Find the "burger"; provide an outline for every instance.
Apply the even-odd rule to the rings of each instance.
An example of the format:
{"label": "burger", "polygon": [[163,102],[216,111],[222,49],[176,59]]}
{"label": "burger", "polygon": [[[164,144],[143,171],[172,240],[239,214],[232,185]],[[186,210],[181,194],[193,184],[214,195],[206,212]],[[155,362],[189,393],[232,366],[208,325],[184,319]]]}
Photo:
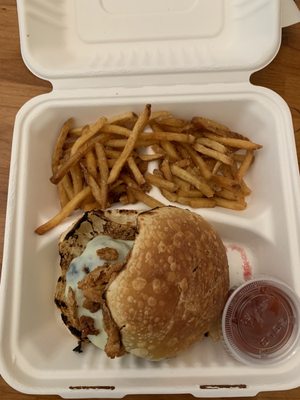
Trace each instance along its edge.
{"label": "burger", "polygon": [[127,353],[151,360],[159,360],[175,356],[210,332],[220,319],[227,297],[229,288],[229,278],[228,263],[225,248],[218,234],[207,221],[197,214],[175,207],[162,207],[143,212],[124,210],[92,211],[84,214],[61,238],[59,246],[61,274],[56,285],[55,302],[60,310],[63,322],[79,342],[78,351],[84,342],[90,342],[105,351],[109,358],[119,357]]}

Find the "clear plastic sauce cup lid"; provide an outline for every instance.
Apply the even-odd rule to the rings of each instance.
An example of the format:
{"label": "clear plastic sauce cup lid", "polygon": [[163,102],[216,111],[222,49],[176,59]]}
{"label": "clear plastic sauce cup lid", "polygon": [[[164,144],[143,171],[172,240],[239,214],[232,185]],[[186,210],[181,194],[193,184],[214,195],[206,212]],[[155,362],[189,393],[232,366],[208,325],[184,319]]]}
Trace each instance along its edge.
{"label": "clear plastic sauce cup lid", "polygon": [[288,286],[276,279],[267,277],[250,280],[238,288],[232,293],[227,302],[223,311],[222,324],[223,337],[227,348],[232,355],[238,360],[247,364],[270,364],[285,360],[295,353],[299,344],[299,340],[300,332],[299,328],[300,304],[299,299],[293,291]]}

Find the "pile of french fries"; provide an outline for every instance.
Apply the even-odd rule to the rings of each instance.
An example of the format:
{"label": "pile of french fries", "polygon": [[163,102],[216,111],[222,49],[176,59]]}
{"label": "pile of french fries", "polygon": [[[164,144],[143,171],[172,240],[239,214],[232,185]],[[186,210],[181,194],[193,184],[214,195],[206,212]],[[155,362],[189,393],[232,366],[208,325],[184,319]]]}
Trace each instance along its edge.
{"label": "pile of french fries", "polygon": [[[195,208],[219,206],[235,210],[244,210],[247,204],[244,198],[252,192],[243,179],[254,160],[254,153],[262,146],[216,122],[202,117],[195,117],[191,120],[177,118],[167,111],[152,112],[149,103],[139,115],[130,112],[110,117],[101,117],[94,123],[77,128],[72,127],[72,118],[65,122],[58,136],[52,157],[52,173],[51,182],[57,186],[61,207],[60,212],[47,222],[36,229],[36,233],[43,234],[56,226],[75,210],[80,209],[87,211],[95,209],[106,209],[116,203],[131,204],[140,201],[152,208],[165,205],[148,194],[152,187],[156,186],[168,201],[185,205]],[[154,161],[157,166],[151,172],[148,164]]]}

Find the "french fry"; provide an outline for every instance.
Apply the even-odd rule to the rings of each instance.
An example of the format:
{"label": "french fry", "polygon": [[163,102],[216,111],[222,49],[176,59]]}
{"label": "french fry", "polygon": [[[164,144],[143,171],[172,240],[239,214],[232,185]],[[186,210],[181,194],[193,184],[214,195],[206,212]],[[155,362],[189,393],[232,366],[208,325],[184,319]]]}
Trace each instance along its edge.
{"label": "french fry", "polygon": [[191,144],[195,142],[196,139],[193,135],[187,134],[169,132],[157,131],[152,131],[154,132],[144,133],[140,134],[140,139],[143,140],[149,140],[166,141],[171,142],[169,141],[183,143],[187,143]]}
{"label": "french fry", "polygon": [[191,164],[191,160],[189,159],[182,159],[179,161],[177,161],[173,164],[180,167],[184,169],[185,168],[189,167]]}
{"label": "french fry", "polygon": [[160,165],[160,169],[162,172],[166,180],[171,181],[172,181],[172,175],[169,162],[168,159],[164,159]]}
{"label": "french fry", "polygon": [[176,176],[173,176],[172,180],[176,183],[180,190],[181,189],[186,191],[191,190],[191,184],[188,182],[183,180]]}
{"label": "french fry", "polygon": [[143,161],[148,161],[146,162],[157,160],[162,158],[163,156],[163,154],[138,154],[138,157]]}
{"label": "french fry", "polygon": [[209,133],[205,133],[205,137],[206,136],[211,139],[231,147],[241,149],[252,150],[256,150],[262,148],[262,145],[258,144],[255,143],[248,140],[245,140],[228,137],[223,137],[215,135]]}
{"label": "french fry", "polygon": [[182,119],[175,118],[170,116],[170,117],[161,118],[159,121],[159,125],[160,124],[173,127],[182,128],[187,124],[187,121],[186,121]]}
{"label": "french fry", "polygon": [[61,210],[61,211],[52,218],[47,222],[37,228],[35,231],[37,234],[41,235],[47,232],[55,227],[71,214],[80,204],[91,192],[91,190],[89,187],[85,187],[85,188],[71,199]]}
{"label": "french fry", "polygon": [[127,158],[127,163],[136,181],[140,186],[144,184],[145,183],[145,179],[138,167],[133,157],[131,156]]}
{"label": "french fry", "polygon": [[137,200],[135,197],[133,192],[128,188],[127,191],[127,196],[129,204],[134,204],[138,201]]}
{"label": "french fry", "polygon": [[196,140],[196,142],[214,150],[215,150],[220,153],[226,154],[228,150],[225,146],[218,142],[214,140],[207,138],[201,137]]}
{"label": "french fry", "polygon": [[214,175],[217,174],[218,171],[222,164],[221,161],[217,161],[214,166],[212,170],[212,174]]}
{"label": "french fry", "polygon": [[172,202],[176,202],[178,197],[178,195],[177,194],[173,192],[169,192],[168,190],[160,188],[160,190],[162,194],[168,201]]}
{"label": "french fry", "polygon": [[122,182],[125,182],[128,187],[129,188],[133,188],[140,189],[138,185],[130,176],[126,174],[122,174],[120,177]]}
{"label": "french fry", "polygon": [[171,170],[172,174],[189,183],[190,183],[199,190],[206,196],[211,198],[214,194],[213,190],[210,187],[205,181],[203,178],[195,176],[181,168],[175,165],[171,165]]}
{"label": "french fry", "polygon": [[94,178],[84,166],[82,164],[82,167],[85,179],[87,183],[91,190],[91,192],[94,198],[98,204],[101,204],[102,198],[101,194],[101,190],[98,184]]}
{"label": "french fry", "polygon": [[194,163],[199,169],[201,173],[202,176],[207,180],[208,180],[211,178],[212,174],[203,158],[192,148],[188,146],[184,145],[182,146],[186,149]]}
{"label": "french fry", "polygon": [[105,133],[109,133],[118,135],[128,137],[130,136],[132,131],[131,130],[124,127],[122,127],[118,125],[109,124],[105,124],[101,129],[101,132]]}
{"label": "french fry", "polygon": [[237,172],[236,177],[238,181],[241,181],[244,177],[253,161],[254,157],[253,151],[249,150],[251,151],[247,151],[246,155],[240,167]]}
{"label": "french fry", "polygon": [[88,151],[94,147],[95,143],[99,142],[103,143],[108,140],[108,137],[104,135],[100,136],[102,137],[94,137],[85,143],[79,148],[77,152],[72,155],[65,163],[61,165],[59,169],[54,173],[50,179],[51,183],[57,184],[72,167],[74,165],[82,159]]}
{"label": "french fry", "polygon": [[82,173],[80,168],[78,164],[75,164],[70,170],[71,175],[73,184],[74,191],[74,195],[75,194],[79,193],[82,189],[83,187],[82,177]]}
{"label": "french fry", "polygon": [[87,211],[91,211],[97,209],[101,209],[101,207],[98,203],[94,201],[94,202],[87,203],[83,205],[83,210],[87,212]]}
{"label": "french fry", "polygon": [[152,145],[151,148],[152,149],[154,153],[165,155],[166,153],[159,145],[155,143],[155,144]]}
{"label": "french fry", "polygon": [[241,200],[236,201],[232,200],[227,200],[219,197],[215,197],[214,199],[217,206],[234,210],[241,211],[239,210],[243,210],[246,208],[247,204],[245,201]]}
{"label": "french fry", "polygon": [[109,173],[109,169],[107,160],[104,147],[102,143],[95,143],[95,148],[100,177],[101,197],[101,199],[100,204],[102,209],[105,209],[107,204],[108,192],[108,182],[107,184]]}
{"label": "french fry", "polygon": [[107,123],[111,125],[114,124],[122,122],[127,120],[131,120],[137,117],[136,116],[133,112],[129,111],[131,112],[126,112],[121,114],[112,116],[107,119]]}
{"label": "french fry", "polygon": [[52,171],[53,175],[57,170],[61,159],[62,158],[63,148],[65,141],[70,130],[73,119],[69,118],[63,125],[58,136],[54,149],[52,157]]}
{"label": "french fry", "polygon": [[105,154],[107,158],[115,158],[115,159],[120,157],[121,153],[120,151],[111,149],[106,147],[105,149],[104,147]]}
{"label": "french fry", "polygon": [[163,118],[171,117],[172,114],[168,111],[157,111],[155,112],[151,112],[151,115],[149,120],[151,121]]}
{"label": "french fry", "polygon": [[59,182],[59,184],[57,186],[59,198],[61,208],[62,208],[67,204],[69,200],[67,194],[65,190],[62,182]]}
{"label": "french fry", "polygon": [[226,126],[215,121],[207,118],[199,117],[196,117],[192,118],[192,124],[203,129],[206,130],[213,132],[230,132],[230,129]]}
{"label": "french fry", "polygon": [[70,178],[69,174],[66,174],[63,179],[62,182],[62,184],[69,200],[71,200],[74,196],[74,192],[72,182]]}
{"label": "french fry", "polygon": [[222,188],[225,188],[230,190],[235,187],[240,187],[240,183],[236,180],[225,176],[215,175],[213,175],[210,180]]}
{"label": "french fry", "polygon": [[140,115],[133,129],[132,133],[128,139],[120,157],[117,160],[117,161],[112,168],[108,180],[108,184],[113,183],[118,177],[124,164],[125,164],[127,159],[134,148],[136,142],[138,138],[138,136],[144,128],[148,121],[150,116],[151,110],[151,105],[148,104]]}
{"label": "french fry", "polygon": [[85,157],[86,161],[86,167],[88,171],[89,174],[93,176],[94,179],[98,178],[97,177],[97,162],[93,151],[91,149],[86,155]]}
{"label": "french fry", "polygon": [[214,198],[210,199],[206,198],[197,198],[184,197],[178,196],[176,201],[181,204],[187,205],[193,208],[212,208],[216,206],[216,202],[215,202]]}
{"label": "french fry", "polygon": [[172,161],[179,161],[180,159],[180,157],[177,152],[175,147],[171,142],[167,141],[161,141],[161,146],[166,153],[167,157]]}
{"label": "french fry", "polygon": [[133,188],[129,188],[128,191],[133,193],[134,197],[139,201],[143,203],[149,207],[152,208],[161,207],[165,205],[149,195],[140,190],[135,189]]}
{"label": "french fry", "polygon": [[145,175],[145,178],[147,182],[151,184],[160,188],[165,189],[171,192],[173,192],[177,190],[178,188],[178,186],[174,183],[167,180],[157,175],[147,172]]}
{"label": "french fry", "polygon": [[233,164],[233,159],[228,156],[215,150],[208,148],[204,146],[199,143],[195,143],[193,146],[194,149],[198,152],[205,155],[220,161],[224,163],[224,164],[231,165]]}
{"label": "french fry", "polygon": [[177,192],[178,196],[182,197],[193,198],[199,198],[203,197],[203,193],[198,190],[194,189],[187,190],[179,189]]}
{"label": "french fry", "polygon": [[82,134],[76,141],[73,145],[71,149],[71,156],[75,154],[82,145],[88,141],[99,132],[99,131],[105,123],[106,122],[106,118],[102,117],[97,120],[95,124],[89,125],[83,128]]}

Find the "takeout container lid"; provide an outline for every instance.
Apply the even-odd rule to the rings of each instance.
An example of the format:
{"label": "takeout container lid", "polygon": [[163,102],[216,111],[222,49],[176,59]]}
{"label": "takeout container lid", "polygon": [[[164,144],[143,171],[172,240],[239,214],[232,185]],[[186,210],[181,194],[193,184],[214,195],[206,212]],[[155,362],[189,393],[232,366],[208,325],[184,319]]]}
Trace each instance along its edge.
{"label": "takeout container lid", "polygon": [[[55,251],[58,238],[55,232],[46,238],[40,238],[36,247],[37,257],[45,254],[49,264],[36,266],[30,250],[36,237],[27,237],[28,258],[20,259],[25,246],[23,229],[39,207],[37,203],[24,210],[27,176],[20,178],[19,168],[29,174],[33,167],[35,173],[46,156],[42,150],[51,146],[50,132],[43,130],[44,136],[40,141],[39,132],[47,125],[60,124],[63,117],[68,118],[75,108],[78,112],[76,119],[86,122],[102,109],[121,112],[125,104],[128,110],[134,105],[140,107],[146,97],[157,104],[171,104],[177,113],[184,111],[182,105],[193,105],[193,112],[198,112],[197,102],[209,103],[207,107],[198,111],[205,116],[217,101],[222,119],[232,112],[232,118],[237,122],[235,103],[244,102],[239,111],[251,109],[251,114],[240,124],[250,124],[256,115],[259,127],[264,128],[264,110],[270,110],[276,133],[280,132],[281,155],[278,165],[290,171],[290,177],[283,182],[286,193],[290,193],[293,204],[300,198],[299,193],[292,184],[296,178],[296,154],[293,150],[291,119],[286,104],[275,93],[250,85],[249,80],[251,73],[269,63],[279,49],[281,37],[281,12],[279,0],[171,0],[167,1],[153,0],[73,0],[17,0],[22,56],[27,66],[34,74],[52,82],[53,92],[34,99],[24,105],[17,116],[14,133],[1,290],[0,315],[0,350],[3,356],[0,360],[2,376],[16,389],[29,393],[58,394],[66,398],[122,397],[128,394],[153,393],[191,393],[196,396],[214,397],[255,395],[261,390],[292,387],[297,380],[294,373],[287,382],[273,382],[273,370],[265,371],[261,380],[257,381],[251,370],[246,379],[244,370],[239,368],[237,375],[232,375],[233,365],[224,355],[220,364],[215,361],[220,355],[216,347],[203,346],[199,365],[206,360],[209,365],[207,380],[203,381],[189,354],[184,362],[179,357],[171,367],[165,363],[150,366],[142,360],[114,360],[114,367],[105,357],[103,376],[97,370],[99,354],[88,353],[87,358],[74,373],[72,368],[46,370],[37,370],[40,362],[46,362],[48,368],[52,360],[37,359],[37,364],[30,365],[13,343],[17,343],[28,352],[35,339],[40,347],[44,335],[50,332],[55,337],[59,324],[41,326],[28,337],[28,324],[22,306],[33,317],[32,309],[27,304],[26,282],[38,281],[45,285],[49,296],[32,299],[47,308],[49,321],[56,312],[49,300],[53,293],[48,286],[53,276],[53,266],[57,261]],[[295,223],[296,207],[290,207],[287,232],[295,249],[299,231]],[[266,220],[264,245],[268,246],[273,238],[274,223],[270,221],[272,216],[266,211]],[[244,229],[248,222],[237,217],[233,226],[241,237],[239,222]],[[35,269],[29,278],[22,269],[25,262]],[[41,186],[38,190],[48,205],[49,195]],[[214,219],[224,225],[227,217],[226,213]],[[21,324],[27,331],[27,337],[18,336]],[[295,250],[290,257],[294,264],[300,257]],[[257,230],[251,233],[251,243],[257,243]],[[62,327],[62,337],[68,339],[68,332]],[[31,199],[36,195],[36,187],[31,187]],[[109,386],[99,386],[99,380],[109,382]],[[43,167],[41,171],[45,183],[47,170]],[[291,281],[296,271],[288,271],[288,277]],[[16,204],[21,192],[23,205]],[[68,346],[67,361],[71,364]],[[271,152],[265,151],[269,161]],[[88,384],[81,386],[82,378]],[[282,375],[288,376],[283,368]]]}
{"label": "takeout container lid", "polygon": [[27,1],[18,0],[18,10],[22,56],[28,68],[36,75],[52,82],[54,87],[65,88],[121,85],[125,86],[140,86],[171,83],[182,84],[194,82],[213,83],[239,82],[247,80],[252,72],[261,68],[270,62],[279,49],[281,38],[281,17],[280,0],[232,0],[228,1],[220,0],[173,0],[169,1],[113,0],[77,0],[73,2]]}

